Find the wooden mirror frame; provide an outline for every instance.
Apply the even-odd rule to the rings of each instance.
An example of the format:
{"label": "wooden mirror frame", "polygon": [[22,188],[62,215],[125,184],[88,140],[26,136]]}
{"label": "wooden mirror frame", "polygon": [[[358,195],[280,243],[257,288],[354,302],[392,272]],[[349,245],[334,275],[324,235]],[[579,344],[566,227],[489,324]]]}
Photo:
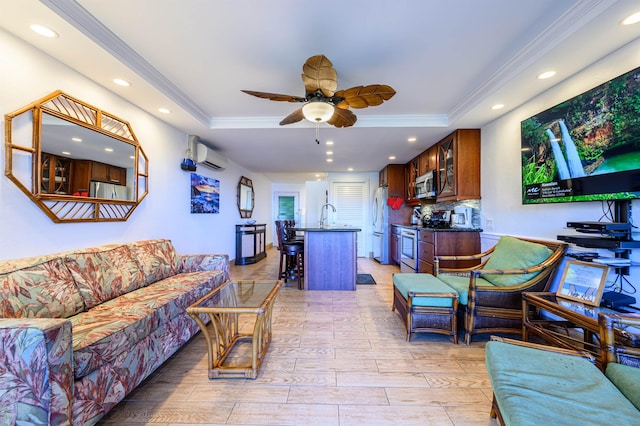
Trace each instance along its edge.
{"label": "wooden mirror frame", "polygon": [[[237,203],[239,212],[241,218],[251,218],[254,207],[255,197],[254,191],[251,179],[242,176],[238,184],[237,191]],[[249,206],[246,205],[249,200],[247,195],[245,196],[248,198],[243,201],[243,194],[248,194],[248,190],[245,188],[250,188],[251,193],[250,197],[250,209],[245,208]]]}
{"label": "wooden mirror frame", "polygon": [[[126,221],[138,205],[148,195],[148,159],[141,147],[129,123],[123,120],[61,92],[57,91],[5,116],[5,175],[56,223]],[[133,167],[133,200],[125,200],[98,198],[68,194],[49,193],[42,190],[42,119],[43,112],[53,116],[133,146],[134,150]]]}

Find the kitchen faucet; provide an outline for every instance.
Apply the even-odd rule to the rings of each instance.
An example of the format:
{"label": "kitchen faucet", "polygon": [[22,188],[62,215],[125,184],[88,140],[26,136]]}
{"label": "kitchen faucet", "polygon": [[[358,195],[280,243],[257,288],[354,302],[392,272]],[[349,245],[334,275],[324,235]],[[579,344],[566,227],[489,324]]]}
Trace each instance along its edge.
{"label": "kitchen faucet", "polygon": [[[336,207],[329,203],[325,203],[321,208],[320,221],[320,227],[322,228],[326,227],[324,214],[325,210],[328,212],[328,207],[331,207],[334,213],[336,212]],[[328,214],[326,220],[328,221]]]}

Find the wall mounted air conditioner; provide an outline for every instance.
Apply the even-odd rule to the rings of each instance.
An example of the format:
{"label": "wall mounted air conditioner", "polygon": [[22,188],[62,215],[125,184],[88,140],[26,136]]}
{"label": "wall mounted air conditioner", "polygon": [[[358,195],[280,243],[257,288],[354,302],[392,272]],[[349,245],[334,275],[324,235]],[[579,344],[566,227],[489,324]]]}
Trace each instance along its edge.
{"label": "wall mounted air conditioner", "polygon": [[227,166],[227,159],[212,149],[198,142],[196,150],[196,159],[197,163],[210,168],[218,171],[225,170]]}

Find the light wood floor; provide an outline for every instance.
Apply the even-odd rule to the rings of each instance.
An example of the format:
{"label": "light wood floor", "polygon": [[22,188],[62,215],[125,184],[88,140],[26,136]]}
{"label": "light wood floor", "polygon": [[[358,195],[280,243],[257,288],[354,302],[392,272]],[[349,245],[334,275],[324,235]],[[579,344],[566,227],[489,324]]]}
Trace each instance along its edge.
{"label": "light wood floor", "polygon": [[[280,291],[273,314],[273,339],[257,379],[208,379],[204,338],[199,334],[117,406],[102,420],[100,424],[202,425],[497,425],[489,416],[492,392],[484,363],[485,338],[477,337],[471,346],[453,344],[446,335],[418,334],[407,344],[403,324],[397,312],[392,312],[392,274],[400,269],[368,259],[358,259],[358,272],[372,274],[378,285],[358,285],[356,291],[301,291],[291,284]],[[267,258],[257,264],[231,268],[231,279],[276,279],[278,266],[278,251],[270,248]]]}

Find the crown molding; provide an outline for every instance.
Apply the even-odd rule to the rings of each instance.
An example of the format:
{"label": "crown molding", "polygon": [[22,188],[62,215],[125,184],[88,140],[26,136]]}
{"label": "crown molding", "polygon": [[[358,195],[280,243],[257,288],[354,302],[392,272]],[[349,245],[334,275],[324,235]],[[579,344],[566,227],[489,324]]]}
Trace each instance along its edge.
{"label": "crown molding", "polygon": [[546,55],[616,2],[616,0],[579,0],[555,21],[541,32],[538,37],[530,42],[500,68],[485,82],[454,106],[447,114],[453,123],[479,104],[491,94],[501,88],[537,61]]}
{"label": "crown molding", "polygon": [[[426,114],[424,115],[392,115],[388,116],[374,115],[363,116],[359,117],[354,127],[384,128],[395,127],[410,128],[433,127],[446,127],[450,124],[447,115],[441,114]],[[250,129],[273,128],[284,128],[278,124],[283,119],[280,117],[214,117],[209,122],[209,129]],[[315,128],[316,124],[305,120],[290,126],[284,126],[290,128]]]}
{"label": "crown molding", "polygon": [[50,9],[133,71],[206,126],[210,119],[209,115],[189,97],[134,50],[79,4],[75,1],[63,0],[40,0],[40,2]]}

